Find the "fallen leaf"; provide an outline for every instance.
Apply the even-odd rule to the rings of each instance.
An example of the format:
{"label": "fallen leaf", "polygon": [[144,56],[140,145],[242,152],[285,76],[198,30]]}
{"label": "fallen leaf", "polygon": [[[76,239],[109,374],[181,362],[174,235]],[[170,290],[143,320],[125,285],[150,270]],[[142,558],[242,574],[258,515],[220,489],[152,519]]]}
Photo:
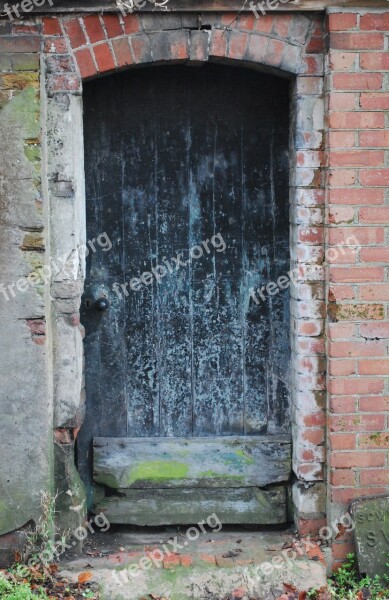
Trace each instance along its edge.
{"label": "fallen leaf", "polygon": [[291,584],[285,583],[283,583],[283,586],[288,593],[294,593],[298,591],[296,587]]}
{"label": "fallen leaf", "polygon": [[346,531],[346,527],[343,524],[339,523],[338,524],[338,532],[335,537],[336,540],[342,536],[345,532]]}
{"label": "fallen leaf", "polygon": [[80,584],[84,584],[85,583],[93,578],[93,573],[89,572],[84,572],[80,573],[78,577],[78,581]]}

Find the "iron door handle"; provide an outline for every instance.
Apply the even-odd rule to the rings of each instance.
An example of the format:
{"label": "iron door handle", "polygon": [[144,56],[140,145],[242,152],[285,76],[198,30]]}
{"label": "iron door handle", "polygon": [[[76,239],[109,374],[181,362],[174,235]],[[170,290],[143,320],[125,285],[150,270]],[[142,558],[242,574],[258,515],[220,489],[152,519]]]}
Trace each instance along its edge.
{"label": "iron door handle", "polygon": [[97,311],[102,312],[106,311],[108,309],[110,305],[109,301],[105,298],[102,297],[102,298],[97,299],[94,304],[94,307]]}

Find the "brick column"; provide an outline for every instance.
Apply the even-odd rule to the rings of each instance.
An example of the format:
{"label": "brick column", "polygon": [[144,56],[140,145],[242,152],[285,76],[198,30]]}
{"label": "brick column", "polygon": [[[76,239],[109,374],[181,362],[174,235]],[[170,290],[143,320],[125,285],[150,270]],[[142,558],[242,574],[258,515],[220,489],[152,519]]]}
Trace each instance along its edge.
{"label": "brick column", "polygon": [[[333,518],[348,510],[349,501],[356,497],[389,493],[389,468],[388,461],[389,435],[388,424],[389,394],[388,379],[389,367],[388,344],[389,335],[388,304],[389,297],[388,264],[389,252],[384,225],[389,221],[389,196],[385,186],[389,186],[389,174],[387,149],[389,142],[388,120],[389,98],[388,83],[389,55],[388,51],[389,11],[355,9],[351,11],[332,9],[328,17],[329,49],[326,80],[326,108],[327,112],[326,137],[327,171],[326,209],[327,304],[327,336],[329,408],[330,490]],[[351,540],[343,535],[333,546],[335,564],[343,559],[346,553],[352,550]]]}

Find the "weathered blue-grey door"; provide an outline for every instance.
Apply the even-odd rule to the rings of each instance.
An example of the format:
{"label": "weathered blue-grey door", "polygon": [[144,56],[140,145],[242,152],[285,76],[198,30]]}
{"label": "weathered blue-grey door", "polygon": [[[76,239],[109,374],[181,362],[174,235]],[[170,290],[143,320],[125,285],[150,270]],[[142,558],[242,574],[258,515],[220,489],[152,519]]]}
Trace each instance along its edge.
{"label": "weathered blue-grey door", "polygon": [[249,291],[275,280],[289,270],[288,133],[288,82],[269,75],[217,65],[199,67],[169,66],[127,72],[85,84],[84,99],[87,217],[88,240],[106,233],[113,247],[96,245],[87,258],[87,278],[82,312],[85,328],[87,409],[78,444],[78,467],[91,492],[95,510],[105,509],[111,522],[155,524],[196,521],[197,515],[215,506],[226,522],[272,523],[286,521],[286,486],[291,472],[289,422],[289,297],[286,289],[253,301]]}

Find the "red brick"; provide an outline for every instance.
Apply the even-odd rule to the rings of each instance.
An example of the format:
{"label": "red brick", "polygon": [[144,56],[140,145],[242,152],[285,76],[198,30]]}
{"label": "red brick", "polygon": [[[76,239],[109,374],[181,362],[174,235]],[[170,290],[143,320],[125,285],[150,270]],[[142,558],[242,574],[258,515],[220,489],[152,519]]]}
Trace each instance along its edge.
{"label": "red brick", "polygon": [[[267,50],[268,38],[263,36],[255,35],[250,35],[246,56],[249,61],[261,63],[265,60]],[[259,19],[260,21],[263,19]]]}
{"label": "red brick", "polygon": [[266,33],[270,33],[272,30],[274,21],[273,20],[273,16],[269,14],[265,14],[267,15],[261,15],[261,17],[255,20],[255,29],[257,32]]}
{"label": "red brick", "polygon": [[86,39],[78,18],[74,18],[64,22],[64,26],[71,44],[72,48],[78,48],[86,44]]}
{"label": "red brick", "polygon": [[351,340],[349,339],[354,337],[356,328],[355,324],[351,323],[328,323],[329,331],[329,336],[331,340],[344,339]]}
{"label": "red brick", "polygon": [[387,246],[384,248],[361,248],[360,255],[362,262],[389,262],[389,247]]}
{"label": "red brick", "polygon": [[119,16],[115,14],[106,14],[101,16],[102,17],[107,34],[109,38],[116,37],[122,35],[123,31],[122,26],[119,20]]}
{"label": "red brick", "polygon": [[358,362],[359,370],[359,374],[364,375],[384,375],[389,374],[389,359],[383,359],[379,360],[375,359],[373,360],[362,360]]}
{"label": "red brick", "polygon": [[329,158],[330,166],[360,166],[384,166],[384,151],[378,150],[366,150],[362,151],[356,150],[348,150],[347,152],[333,151],[330,154]]}
{"label": "red brick", "polygon": [[360,477],[360,481],[361,485],[389,485],[389,469],[381,469],[379,470],[370,470],[361,472]]}
{"label": "red brick", "polygon": [[[330,381],[328,385],[329,392],[333,394],[343,395],[362,394],[364,395],[369,394],[376,394],[381,393],[384,387],[384,382],[382,379],[364,378],[352,378],[346,379],[338,378]],[[384,428],[384,423],[383,419],[378,427],[375,423],[369,428],[371,429]],[[369,431],[368,422],[363,421],[361,422]],[[345,429],[350,431],[354,430],[354,426],[351,422],[350,425],[351,429]],[[335,431],[341,431],[341,427],[337,429],[332,429]]]}
{"label": "red brick", "polygon": [[[340,246],[333,248],[327,248],[326,253],[326,258],[328,263],[332,265],[347,264],[355,264],[357,259],[358,252],[355,247]],[[354,297],[353,295],[349,295],[350,298]],[[343,281],[338,282],[343,284]]]}
{"label": "red brick", "polygon": [[48,87],[51,92],[68,91],[79,91],[80,87],[80,81],[78,77],[74,75],[49,75],[48,80]]}
{"label": "red brick", "polygon": [[29,23],[31,24],[14,23],[13,25],[12,32],[14,34],[28,34],[39,35],[41,31],[41,29],[38,25]]}
{"label": "red brick", "polygon": [[319,445],[324,443],[325,438],[324,429],[322,428],[312,429],[314,428],[309,428],[304,430],[301,437],[304,441],[310,443],[314,445]]}
{"label": "red brick", "polygon": [[[384,284],[382,285],[374,285],[360,286],[359,291],[359,299],[362,300],[367,300],[367,301],[371,300],[375,301],[376,300],[389,301],[389,284]],[[389,247],[387,250],[389,251]]]}
{"label": "red brick", "polygon": [[130,15],[125,15],[123,19],[124,23],[124,30],[126,34],[132,34],[137,33],[141,30],[140,25],[137,14],[132,14]]}
{"label": "red brick", "polygon": [[359,407],[361,411],[370,412],[389,412],[389,396],[368,396],[360,398]]}
{"label": "red brick", "polygon": [[349,286],[336,284],[331,286],[329,290],[328,296],[329,302],[337,302],[345,300],[351,300],[356,298],[356,294],[355,290],[353,286]]}
{"label": "red brick", "polygon": [[373,31],[375,30],[388,32],[389,28],[389,12],[382,12],[378,13],[370,13],[360,16],[360,29],[363,30]]}
{"label": "red brick", "polygon": [[329,222],[337,224],[340,223],[352,223],[354,220],[355,211],[353,207],[349,206],[331,206],[329,214]]}
{"label": "red brick", "polygon": [[385,352],[385,343],[380,341],[372,341],[356,342],[354,339],[347,342],[335,342],[331,341],[329,344],[329,355],[333,357],[360,357],[367,356],[371,357],[376,356],[382,356]]}
{"label": "red brick", "polygon": [[318,244],[322,244],[324,240],[324,230],[321,226],[316,228],[298,228],[298,240],[303,243],[316,245]]}
{"label": "red brick", "polygon": [[389,146],[389,130],[383,131],[359,131],[359,145],[362,147],[371,147],[375,148],[379,147],[383,147],[385,148]]}
{"label": "red brick", "polygon": [[57,18],[53,18],[45,17],[43,20],[43,34],[46,35],[51,35],[53,36],[62,35],[62,32],[59,20]]}
{"label": "red brick", "polygon": [[[352,396],[348,397],[349,396],[331,396],[331,412],[338,414],[354,413],[356,410],[356,397]],[[342,362],[348,362],[346,361],[339,361]]]}
{"label": "red brick", "polygon": [[352,186],[356,184],[357,178],[357,171],[352,169],[331,169],[327,171],[328,177],[328,188],[342,186]]}
{"label": "red brick", "polygon": [[384,277],[384,267],[356,267],[345,268],[341,267],[330,267],[330,281],[339,282],[350,282],[361,283],[369,281],[383,281]]}
{"label": "red brick", "polygon": [[99,72],[103,72],[111,70],[115,68],[115,65],[111,50],[108,44],[104,43],[93,47],[94,53],[98,67]]}
{"label": "red brick", "polygon": [[[236,27],[240,30],[244,29],[245,30],[251,31],[254,29],[255,21],[255,15],[253,14],[242,14],[239,16],[238,23],[238,27]],[[232,19],[231,20],[235,20],[236,19],[236,15],[234,14]],[[232,22],[231,21],[228,23],[230,24]]]}
{"label": "red brick", "polygon": [[95,15],[89,15],[84,17],[83,19],[86,31],[88,35],[89,39],[92,44],[101,41],[105,39],[105,35],[98,15],[94,14]]}
{"label": "red brick", "polygon": [[383,430],[385,427],[385,416],[380,414],[368,415],[355,414],[351,415],[330,415],[330,431],[341,433],[348,432],[353,433],[358,432]]}
{"label": "red brick", "polygon": [[210,55],[213,56],[225,57],[227,54],[227,36],[223,30],[214,29],[211,36],[210,51]]}
{"label": "red brick", "polygon": [[290,26],[294,19],[294,16],[290,14],[278,14],[276,19],[274,20],[273,29],[273,33],[279,37],[284,38],[282,39],[287,39]]}
{"label": "red brick", "polygon": [[335,73],[333,76],[333,88],[340,90],[378,90],[382,89],[383,79],[383,75],[378,73]]}
{"label": "red brick", "polygon": [[314,53],[320,54],[324,52],[325,47],[324,42],[324,38],[322,37],[314,37],[312,36],[308,43],[306,47],[306,52],[309,54],[316,54]]}
{"label": "red brick", "polygon": [[373,71],[375,70],[380,71],[389,70],[389,53],[385,52],[378,52],[374,53],[361,53],[360,58],[360,64],[361,68],[366,70]]}
{"label": "red brick", "polygon": [[389,169],[385,169],[377,170],[372,169],[370,170],[362,170],[360,173],[360,181],[362,185],[383,186],[389,186]]}
{"label": "red brick", "polygon": [[352,542],[344,543],[339,543],[337,542],[332,545],[332,554],[335,561],[340,559],[343,563],[349,553],[354,553],[355,551],[355,546]]}
{"label": "red brick", "polygon": [[115,55],[117,63],[119,67],[132,64],[133,62],[132,56],[129,44],[127,38],[120,38],[122,39],[113,40],[112,45]]}
{"label": "red brick", "polygon": [[[355,146],[355,138],[356,140],[355,132],[349,131],[329,131],[327,135],[328,146],[331,148],[351,148]],[[333,162],[334,157],[330,153],[330,163],[332,167],[337,162]]]}
{"label": "red brick", "polygon": [[192,556],[188,555],[183,555],[181,556],[180,557],[180,562],[181,566],[185,567],[189,567],[192,565],[193,561],[193,560]]}
{"label": "red brick", "polygon": [[341,433],[337,434],[330,434],[330,448],[333,450],[351,450],[356,448],[356,435],[353,433]]}
{"label": "red brick", "polygon": [[181,60],[189,58],[189,54],[188,39],[186,32],[177,32],[175,37],[171,44],[171,58],[174,60]]}
{"label": "red brick", "polygon": [[135,64],[141,64],[145,62],[149,62],[150,58],[150,41],[148,37],[144,35],[140,36],[135,36],[131,37],[131,45],[133,53],[134,59]]}
{"label": "red brick", "polygon": [[377,487],[373,488],[359,488],[353,487],[355,488],[334,489],[331,494],[332,501],[348,505],[351,500],[356,499],[360,497],[373,495],[377,495],[385,493],[385,489]]}
{"label": "red brick", "polygon": [[311,535],[317,535],[322,527],[327,526],[327,519],[298,519],[296,523],[297,528],[299,535],[303,537]]}
{"label": "red brick", "polygon": [[199,555],[200,560],[209,564],[216,565],[216,559],[215,555],[203,554],[204,553],[200,554]]}
{"label": "red brick", "polygon": [[360,324],[360,335],[365,338],[369,338],[373,339],[377,338],[384,339],[389,339],[389,323],[380,323],[378,324],[372,323],[368,324]]}
{"label": "red brick", "polygon": [[384,49],[384,35],[379,33],[359,33],[354,32],[350,33],[330,33],[330,48],[338,49],[351,50],[377,49],[379,50]]}
{"label": "red brick", "polygon": [[[375,432],[377,433],[364,434],[359,436],[359,447],[367,449],[375,449],[379,448],[384,449],[389,449],[389,432]],[[389,401],[386,404],[386,411],[389,407]]]}
{"label": "red brick", "polygon": [[309,428],[310,427],[320,427],[325,425],[326,424],[326,420],[325,413],[322,411],[317,411],[319,412],[308,414],[306,414],[303,419],[304,426]]}
{"label": "red brick", "polygon": [[386,453],[382,452],[370,453],[372,452],[359,452],[355,451],[349,452],[332,453],[330,462],[332,467],[337,468],[359,468],[380,467],[385,465]]}
{"label": "red brick", "polygon": [[336,51],[338,50],[330,50],[329,57],[330,66],[332,72],[339,71],[355,71],[356,60],[359,53]]}
{"label": "red brick", "polygon": [[331,376],[346,376],[355,375],[357,372],[357,365],[355,361],[351,360],[342,360],[338,359],[334,360],[333,359],[329,361],[329,372]]}
{"label": "red brick", "polygon": [[361,245],[375,244],[382,244],[384,241],[384,228],[380,227],[337,227],[329,229],[329,243],[334,245],[339,244],[344,244],[347,239],[351,236],[355,236],[355,237]]}
{"label": "red brick", "polygon": [[363,188],[354,188],[350,189],[331,189],[328,194],[329,202],[335,204],[345,204],[356,205],[360,204],[367,205],[372,205],[383,204],[385,199],[384,190]]}
{"label": "red brick", "polygon": [[65,39],[52,37],[45,39],[44,44],[44,52],[50,54],[67,54],[68,51]]}
{"label": "red brick", "polygon": [[360,97],[360,106],[362,109],[375,110],[389,110],[389,93],[362,93]]}
{"label": "red brick", "polygon": [[356,476],[354,472],[349,469],[339,469],[331,472],[331,484],[336,487],[354,486],[356,483]]}
{"label": "red brick", "polygon": [[286,47],[286,43],[282,41],[274,39],[269,39],[268,44],[265,60],[266,64],[276,67],[278,67],[281,65],[282,59],[283,54]]}
{"label": "red brick", "polygon": [[329,31],[344,31],[355,28],[357,24],[357,15],[353,13],[333,13],[329,15]]}
{"label": "red brick", "polygon": [[[359,210],[359,221],[363,223],[380,223],[387,224],[389,220],[389,207],[361,207]],[[386,185],[389,185],[389,168],[380,172],[381,181],[386,181]],[[366,173],[364,170],[362,173]],[[384,183],[381,184],[384,185]]]}
{"label": "red brick", "polygon": [[163,559],[163,567],[166,569],[171,569],[176,567],[180,565],[180,556],[176,554],[172,554],[169,556],[165,555]]}
{"label": "red brick", "polygon": [[385,116],[383,113],[375,112],[364,112],[333,112],[329,117],[329,124],[330,128],[337,129],[381,129],[385,128]]}
{"label": "red brick", "polygon": [[82,78],[86,78],[92,76],[96,74],[96,69],[91,52],[88,48],[84,48],[86,49],[79,50],[74,53],[76,58],[77,63],[79,67]]}
{"label": "red brick", "polygon": [[245,55],[248,38],[248,34],[239,32],[231,32],[229,40],[229,57],[235,59],[243,59]]}

